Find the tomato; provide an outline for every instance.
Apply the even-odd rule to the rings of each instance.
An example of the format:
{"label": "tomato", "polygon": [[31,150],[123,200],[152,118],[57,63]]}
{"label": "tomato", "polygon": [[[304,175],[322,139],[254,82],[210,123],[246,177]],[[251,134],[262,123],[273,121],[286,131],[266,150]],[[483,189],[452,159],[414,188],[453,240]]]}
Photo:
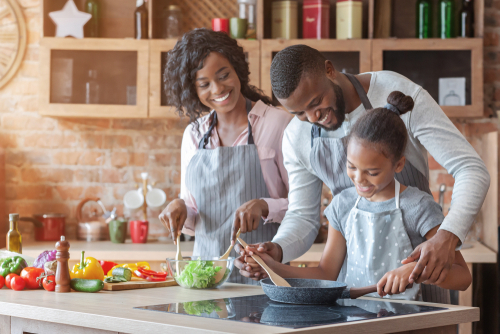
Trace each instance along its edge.
{"label": "tomato", "polygon": [[16,291],[20,291],[24,289],[26,285],[26,284],[25,280],[21,277],[20,276],[16,276],[11,279],[11,285],[12,289]]}
{"label": "tomato", "polygon": [[14,276],[15,277],[19,275],[12,273],[10,274],[8,274],[5,278],[5,284],[7,287],[7,288],[11,289],[11,280]]}
{"label": "tomato", "polygon": [[5,281],[4,277],[0,275],[0,289],[2,289],[4,285]]}
{"label": "tomato", "polygon": [[37,278],[42,275],[44,274],[44,269],[40,268],[31,267],[27,267],[22,270],[22,271],[20,275],[25,281],[26,285],[27,288],[32,289],[36,289],[41,288],[42,282],[40,282]]}
{"label": "tomato", "polygon": [[50,275],[43,278],[43,288],[47,291],[54,291],[56,283],[55,282],[55,277],[54,275]]}

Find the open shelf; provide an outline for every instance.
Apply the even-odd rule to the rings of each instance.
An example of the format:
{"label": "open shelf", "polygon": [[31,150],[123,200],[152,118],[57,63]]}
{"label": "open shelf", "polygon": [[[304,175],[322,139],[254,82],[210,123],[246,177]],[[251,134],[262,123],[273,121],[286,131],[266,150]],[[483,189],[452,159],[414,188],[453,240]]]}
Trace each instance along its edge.
{"label": "open shelf", "polygon": [[[149,48],[148,41],[108,39],[85,39],[81,40],[56,38],[43,38],[41,44],[41,66],[40,70],[42,79],[46,84],[41,86],[40,99],[40,113],[44,115],[71,117],[103,117],[107,118],[116,117],[126,118],[147,117],[148,101],[148,62]],[[91,69],[97,76],[91,79],[88,75]]]}
{"label": "open shelf", "polygon": [[483,55],[483,42],[481,38],[465,39],[374,39],[372,49],[372,71],[389,70],[397,72],[407,77],[427,90],[435,100],[439,102],[439,78],[447,78],[464,77],[466,81],[466,106],[440,106],[449,117],[480,117],[484,115],[483,102],[483,69],[482,65]]}
{"label": "open shelf", "polygon": [[[176,40],[150,40],[150,80],[149,85],[150,89],[149,104],[149,117],[156,118],[177,118],[178,116],[173,107],[168,105],[167,98],[163,90],[163,74],[165,70],[165,66],[167,61],[167,52],[175,46]],[[244,49],[250,69],[250,84],[255,86],[260,87],[260,44],[258,41],[244,40],[238,40],[239,45]]]}

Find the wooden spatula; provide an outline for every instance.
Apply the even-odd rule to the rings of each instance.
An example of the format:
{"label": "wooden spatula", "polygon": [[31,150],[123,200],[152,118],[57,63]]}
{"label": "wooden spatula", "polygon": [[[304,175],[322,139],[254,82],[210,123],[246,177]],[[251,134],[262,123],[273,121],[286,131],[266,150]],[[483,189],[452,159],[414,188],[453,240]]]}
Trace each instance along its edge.
{"label": "wooden spatula", "polygon": [[[216,274],[215,279],[215,283],[219,283],[221,281],[225,274],[227,266],[227,261],[214,261],[214,266],[220,266],[221,268]],[[227,260],[234,246],[235,245],[231,244],[228,249],[219,259],[220,260]],[[241,232],[239,229],[235,238],[239,238]]]}
{"label": "wooden spatula", "polygon": [[[258,255],[255,254],[251,257],[261,266],[262,266],[267,273],[272,282],[277,286],[287,287],[291,287],[289,283],[284,279],[273,271],[267,265]],[[240,244],[245,248],[248,246],[245,241],[238,237],[237,239]]]}
{"label": "wooden spatula", "polygon": [[176,265],[176,271],[177,275],[181,275],[180,270],[184,269],[182,268],[184,267],[180,265],[181,263],[177,261],[179,261],[183,260],[183,259],[180,248],[180,232],[177,237],[176,242],[177,250],[175,259],[177,260]]}

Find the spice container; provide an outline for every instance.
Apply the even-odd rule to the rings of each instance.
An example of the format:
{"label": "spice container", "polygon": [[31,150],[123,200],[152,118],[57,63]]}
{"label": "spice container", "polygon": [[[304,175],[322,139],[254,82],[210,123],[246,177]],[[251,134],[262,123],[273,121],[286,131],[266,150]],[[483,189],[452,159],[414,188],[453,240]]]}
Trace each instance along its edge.
{"label": "spice container", "polygon": [[336,6],[337,11],[336,16],[336,29],[337,39],[351,39],[362,38],[362,0],[338,0]]}
{"label": "spice container", "polygon": [[277,1],[272,3],[272,38],[275,39],[281,38],[284,39],[296,39],[298,35],[298,5],[296,1]]}
{"label": "spice container", "polygon": [[329,39],[330,19],[330,5],[329,0],[304,0],[303,7],[303,39]]}
{"label": "spice container", "polygon": [[180,7],[176,5],[169,5],[165,13],[164,30],[164,38],[177,38],[181,36],[181,31],[182,13]]}

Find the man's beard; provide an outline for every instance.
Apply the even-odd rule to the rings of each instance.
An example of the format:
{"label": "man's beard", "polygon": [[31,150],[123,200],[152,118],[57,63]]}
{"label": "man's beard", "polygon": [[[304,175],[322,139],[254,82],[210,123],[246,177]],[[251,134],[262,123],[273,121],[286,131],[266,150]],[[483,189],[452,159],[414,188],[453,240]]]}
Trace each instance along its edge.
{"label": "man's beard", "polygon": [[329,127],[326,127],[318,123],[313,123],[317,126],[327,131],[334,131],[340,128],[345,119],[345,102],[342,90],[340,86],[330,81],[336,98],[337,109],[329,108],[328,112],[332,112],[336,119],[337,123]]}

